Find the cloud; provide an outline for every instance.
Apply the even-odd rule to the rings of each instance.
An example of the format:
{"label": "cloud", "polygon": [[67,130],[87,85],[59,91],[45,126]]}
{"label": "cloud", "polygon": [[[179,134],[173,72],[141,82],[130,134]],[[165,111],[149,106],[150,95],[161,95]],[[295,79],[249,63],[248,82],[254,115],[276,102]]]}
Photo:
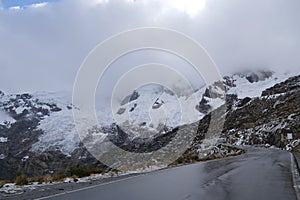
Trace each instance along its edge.
{"label": "cloud", "polygon": [[43,7],[49,4],[46,2],[42,2],[44,3],[38,3],[29,5],[29,7],[36,8]]}
{"label": "cloud", "polygon": [[[204,8],[191,15],[185,10],[176,9],[176,6],[167,6],[163,1],[153,0],[137,0],[133,1],[125,0],[95,0],[91,1],[81,0],[65,0],[60,2],[52,3],[39,7],[33,6],[20,10],[0,10],[0,89],[9,92],[18,92],[44,90],[71,90],[77,71],[85,57],[97,44],[114,34],[134,28],[146,26],[155,26],[175,29],[194,38],[205,47],[221,70],[222,74],[226,74],[245,69],[264,68],[275,70],[294,70],[299,69],[300,63],[298,56],[300,49],[300,14],[298,10],[300,4],[299,0],[252,0],[246,1],[234,0],[220,1],[214,0],[206,1]],[[147,61],[152,55],[146,54],[140,56],[140,62]],[[134,55],[132,60],[126,60],[126,66],[136,62]],[[165,56],[153,56],[159,60],[164,60]]]}

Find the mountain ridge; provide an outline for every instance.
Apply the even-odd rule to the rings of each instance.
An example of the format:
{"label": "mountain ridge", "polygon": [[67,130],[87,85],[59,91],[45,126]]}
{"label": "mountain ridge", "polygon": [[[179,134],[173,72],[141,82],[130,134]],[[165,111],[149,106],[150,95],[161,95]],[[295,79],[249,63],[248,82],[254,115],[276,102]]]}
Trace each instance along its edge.
{"label": "mountain ridge", "polygon": [[[47,174],[56,174],[78,164],[83,165],[91,164],[106,168],[88,153],[81,142],[76,132],[72,117],[72,110],[75,106],[70,101],[66,101],[68,95],[62,93],[62,98],[56,93],[52,93],[52,97],[47,93],[6,95],[1,91],[0,100],[0,110],[12,118],[0,124],[0,160],[0,179],[10,179],[18,173],[26,174],[30,176],[37,176]],[[276,132],[273,125],[282,121],[275,121],[271,122],[248,118],[249,113],[253,115],[269,117],[260,112],[273,106],[277,102],[286,100],[292,104],[298,103],[293,96],[298,96],[300,79],[296,76],[288,79],[287,75],[279,75],[279,79],[274,73],[259,72],[258,74],[253,73],[224,77],[224,84],[227,91],[226,98],[227,114],[222,136],[229,144],[242,145],[268,144],[283,148],[289,143],[284,138],[289,131]],[[198,123],[199,134],[195,139],[195,143],[183,156],[182,160],[197,156],[200,161],[204,156],[197,153],[206,136],[202,130],[206,130],[211,112],[216,112],[221,105],[216,102],[218,95],[213,93],[208,87],[197,91],[199,101],[192,106],[193,112],[199,114],[194,118],[190,118],[191,120],[175,126],[160,126],[159,122],[155,127],[142,120],[135,124],[138,128],[138,134],[142,127],[145,131],[150,130],[154,132],[150,138],[141,139],[144,135],[131,136],[124,133],[124,127],[111,122],[107,125],[99,127],[99,132],[105,132],[113,142],[130,151],[142,151],[151,150],[150,146],[156,149],[168,142],[176,132],[176,126]],[[128,102],[119,107],[127,106],[125,110],[133,114],[137,108],[138,117],[140,103],[144,96],[135,91],[134,99],[130,97]],[[153,97],[149,104],[153,110],[158,110],[168,104],[169,97],[173,96],[171,92],[167,91],[164,98]],[[240,92],[249,86],[259,87],[255,93],[248,88],[249,96],[245,97],[246,91]],[[260,127],[262,123],[270,125],[271,136]],[[296,116],[284,116],[298,121],[298,108],[290,111]],[[280,112],[271,111],[270,117],[279,118]],[[297,131],[297,123],[291,123],[287,126],[294,127]],[[290,89],[295,93],[283,92]],[[263,104],[258,110],[256,104]],[[185,96],[186,103],[191,103]],[[296,133],[293,138],[300,138]],[[128,127],[133,125],[127,122]],[[255,135],[253,130],[260,134]],[[283,106],[282,109],[290,109]],[[176,115],[176,111],[170,116]],[[148,93],[144,99],[148,98]]]}

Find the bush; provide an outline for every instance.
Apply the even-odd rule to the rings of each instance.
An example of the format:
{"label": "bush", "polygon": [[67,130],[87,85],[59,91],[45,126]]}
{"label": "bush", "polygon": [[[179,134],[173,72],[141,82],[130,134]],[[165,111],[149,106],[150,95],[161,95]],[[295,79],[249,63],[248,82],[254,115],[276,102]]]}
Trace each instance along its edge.
{"label": "bush", "polygon": [[28,180],[26,176],[24,175],[19,175],[21,176],[17,176],[15,180],[15,184],[20,186],[27,185],[28,184]]}
{"label": "bush", "polygon": [[85,167],[78,165],[77,165],[73,167],[70,167],[69,172],[70,170],[71,176],[75,176],[74,175],[79,177],[79,178],[83,177],[88,176],[92,173],[90,168],[89,167]]}
{"label": "bush", "polygon": [[53,181],[53,177],[49,175],[45,175],[44,177],[43,175],[43,181],[46,183],[52,183]]}
{"label": "bush", "polygon": [[62,172],[54,176],[53,177],[53,181],[57,182],[62,181],[66,178],[67,178],[67,175],[64,173]]}
{"label": "bush", "polygon": [[93,166],[89,165],[90,166],[83,166],[77,165],[69,168],[69,172],[71,176],[75,176],[79,178],[89,176],[93,174],[104,174],[105,172],[105,170],[101,167],[97,166]]}

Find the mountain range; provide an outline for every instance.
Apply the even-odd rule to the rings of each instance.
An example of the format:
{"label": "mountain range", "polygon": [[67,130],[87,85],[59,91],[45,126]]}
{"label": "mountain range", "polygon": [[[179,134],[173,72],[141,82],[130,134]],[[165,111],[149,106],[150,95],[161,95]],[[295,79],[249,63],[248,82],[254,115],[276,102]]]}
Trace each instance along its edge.
{"label": "mountain range", "polygon": [[[292,73],[277,73],[269,71],[258,71],[256,72],[245,72],[223,77],[223,84],[217,83],[197,89],[193,94],[178,96],[168,89],[158,85],[148,85],[137,89],[122,100],[116,108],[106,108],[97,110],[99,122],[95,131],[121,148],[134,152],[149,152],[160,148],[168,143],[176,134],[179,127],[183,127],[187,130],[197,127],[197,134],[190,148],[179,158],[175,164],[216,158],[240,153],[234,146],[247,145],[258,145],[273,146],[278,148],[287,149],[292,142],[300,138],[300,108],[300,76]],[[72,92],[41,92],[17,94],[6,94],[0,91],[0,179],[11,180],[20,173],[32,177],[56,174],[67,171],[70,167],[78,165],[92,165],[105,170],[109,170],[109,168],[95,159],[86,149],[77,133],[73,118],[73,109],[78,109],[72,103]],[[218,120],[213,122],[224,121],[222,132],[212,140],[206,134],[213,115],[221,111],[225,109],[225,115],[219,116]],[[182,112],[181,108],[187,109]],[[210,148],[205,147],[208,143]],[[223,91],[226,95],[222,96]]]}

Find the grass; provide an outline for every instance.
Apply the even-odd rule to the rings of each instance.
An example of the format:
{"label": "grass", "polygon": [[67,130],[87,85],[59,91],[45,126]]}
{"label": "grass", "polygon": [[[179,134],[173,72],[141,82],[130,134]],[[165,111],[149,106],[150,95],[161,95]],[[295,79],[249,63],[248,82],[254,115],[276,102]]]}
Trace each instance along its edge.
{"label": "grass", "polygon": [[9,183],[9,181],[4,180],[0,180],[0,188],[1,188],[7,183]]}
{"label": "grass", "polygon": [[[104,175],[107,171],[100,167],[86,166],[77,165],[72,167],[71,167],[67,170],[67,174],[63,172],[59,173],[55,175],[47,175],[35,177],[29,177],[29,178],[25,175],[24,174],[20,175],[15,178],[14,183],[18,186],[22,186],[27,185],[31,183],[37,182],[38,184],[47,183],[60,182],[64,181],[67,177],[73,178],[74,182],[77,182],[79,177],[80,178],[90,176],[96,174],[100,174]],[[11,183],[8,181],[0,180],[0,188],[7,183]],[[111,173],[117,173],[113,170],[110,170]]]}
{"label": "grass", "polygon": [[28,178],[24,175],[19,175],[21,176],[17,176],[15,180],[15,184],[19,186],[27,185],[29,183]]}

